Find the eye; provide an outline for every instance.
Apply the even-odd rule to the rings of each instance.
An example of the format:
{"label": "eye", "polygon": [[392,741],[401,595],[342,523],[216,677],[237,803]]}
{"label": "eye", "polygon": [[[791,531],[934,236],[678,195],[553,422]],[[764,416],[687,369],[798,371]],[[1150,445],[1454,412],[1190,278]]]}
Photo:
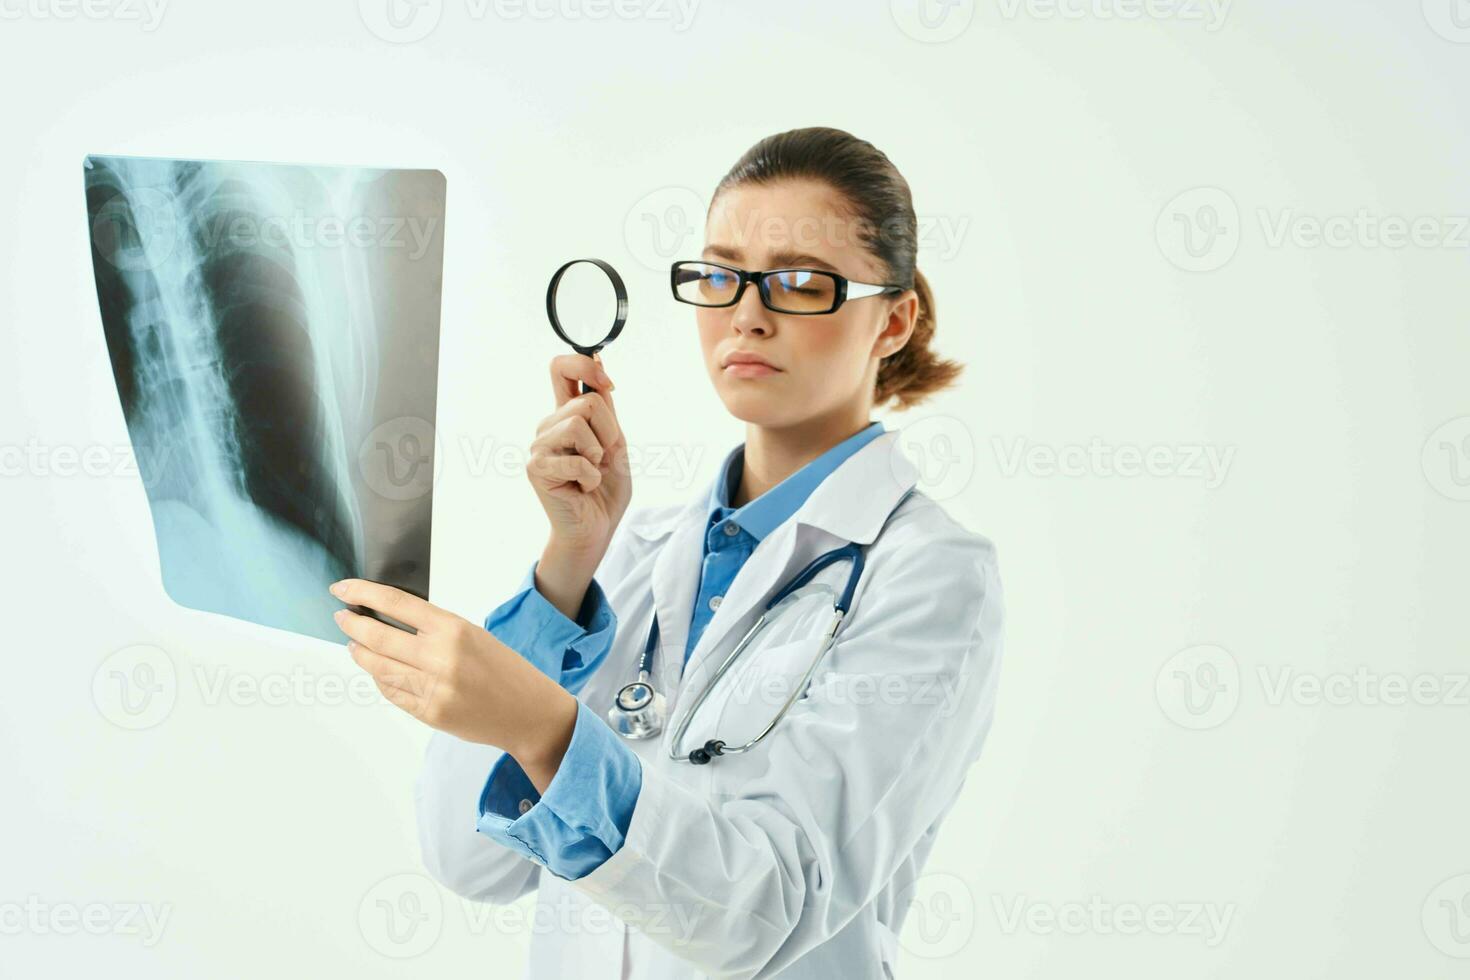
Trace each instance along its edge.
{"label": "eye", "polygon": [[815,294],[821,291],[821,284],[814,282],[816,275],[809,271],[793,271],[782,273],[778,279],[778,283],[785,292],[809,295]]}

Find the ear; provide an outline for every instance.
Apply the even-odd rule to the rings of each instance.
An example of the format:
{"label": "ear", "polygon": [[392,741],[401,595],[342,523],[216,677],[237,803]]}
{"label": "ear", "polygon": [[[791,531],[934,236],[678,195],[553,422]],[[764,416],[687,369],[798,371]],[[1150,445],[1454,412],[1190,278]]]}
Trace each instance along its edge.
{"label": "ear", "polygon": [[918,293],[911,289],[899,295],[893,300],[886,320],[881,331],[874,340],[873,355],[880,359],[888,357],[905,347],[911,336],[918,319],[919,306]]}

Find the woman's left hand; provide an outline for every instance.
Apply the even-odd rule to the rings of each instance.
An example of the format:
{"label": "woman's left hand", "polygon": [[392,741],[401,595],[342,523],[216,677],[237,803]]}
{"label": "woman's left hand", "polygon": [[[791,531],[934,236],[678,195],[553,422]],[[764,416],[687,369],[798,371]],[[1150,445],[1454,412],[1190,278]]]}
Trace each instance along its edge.
{"label": "woman's left hand", "polygon": [[514,756],[540,790],[545,790],[537,771],[549,782],[571,738],[577,710],[576,698],[483,628],[402,590],[358,579],[346,579],[332,585],[332,594],[345,603],[371,608],[418,630],[413,634],[343,608],[334,615],[339,626],[352,641],[347,646],[355,662],[369,672],[386,699],[424,723],[466,741],[495,745]]}

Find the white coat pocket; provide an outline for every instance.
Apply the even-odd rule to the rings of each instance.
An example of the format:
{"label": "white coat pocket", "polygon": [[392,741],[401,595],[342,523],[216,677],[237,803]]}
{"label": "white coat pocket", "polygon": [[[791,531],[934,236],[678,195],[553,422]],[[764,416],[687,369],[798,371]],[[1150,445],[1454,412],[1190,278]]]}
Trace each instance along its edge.
{"label": "white coat pocket", "polygon": [[732,747],[739,746],[759,736],[770,724],[794,694],[798,695],[809,666],[821,648],[822,638],[820,634],[768,647],[750,647],[730,668],[710,692],[708,699],[692,719],[687,742],[697,746],[712,737]]}
{"label": "white coat pocket", "polygon": [[[692,718],[686,745],[699,745],[714,737],[730,747],[739,747],[760,736],[777,718],[790,698],[801,695],[814,661],[821,655],[826,631],[832,625],[836,595],[829,584],[814,580],[781,601],[767,612],[764,621],[747,646],[714,683],[705,701]],[[729,656],[728,651],[718,651],[707,662],[712,665]]]}

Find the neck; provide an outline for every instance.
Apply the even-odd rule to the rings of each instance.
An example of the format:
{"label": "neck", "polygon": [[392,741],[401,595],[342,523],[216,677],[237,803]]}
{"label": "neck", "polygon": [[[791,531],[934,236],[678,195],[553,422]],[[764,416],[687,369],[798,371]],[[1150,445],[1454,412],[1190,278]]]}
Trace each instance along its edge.
{"label": "neck", "polygon": [[862,405],[857,410],[847,409],[805,420],[797,425],[779,428],[747,424],[742,475],[733,505],[739,507],[761,495],[834,446],[867,427],[872,422],[868,418],[868,406]]}

